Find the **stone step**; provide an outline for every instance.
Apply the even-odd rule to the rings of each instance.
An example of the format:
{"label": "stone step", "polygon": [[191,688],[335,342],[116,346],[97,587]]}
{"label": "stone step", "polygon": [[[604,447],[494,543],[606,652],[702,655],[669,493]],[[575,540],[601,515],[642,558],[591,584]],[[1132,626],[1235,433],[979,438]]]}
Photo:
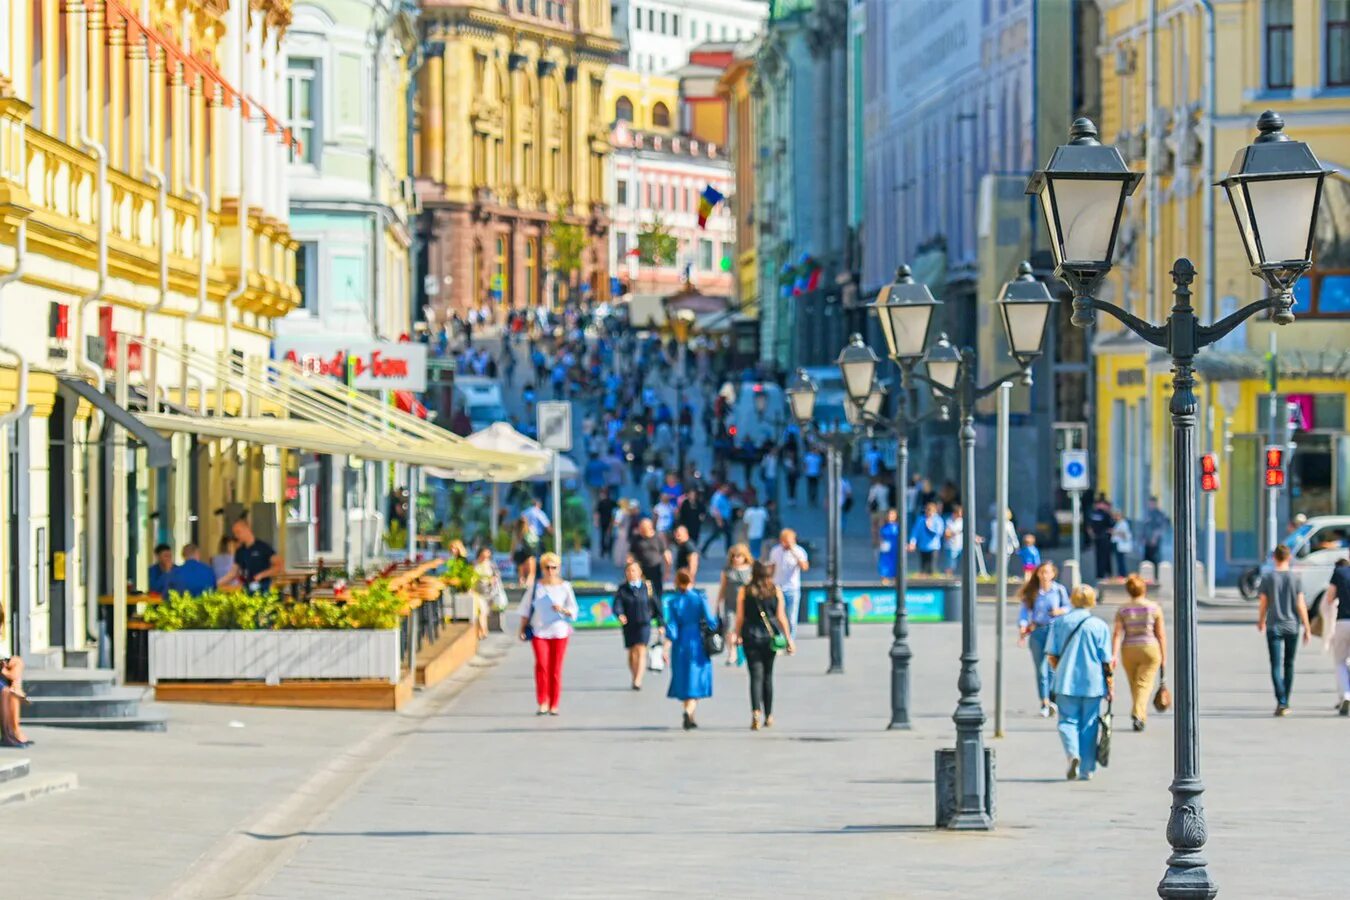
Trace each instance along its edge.
{"label": "stone step", "polygon": [[52,696],[42,695],[30,697],[31,702],[21,711],[25,721],[41,721],[56,718],[87,717],[92,718],[133,717],[139,714],[144,692],[139,689],[116,688],[101,694],[85,696]]}
{"label": "stone step", "polygon": [[162,732],[167,730],[167,720],[162,714],[152,713],[145,713],[134,716],[50,718],[25,721],[25,727],[31,724],[33,728],[44,727],[114,730],[126,730]]}
{"label": "stone step", "polygon": [[25,691],[33,698],[48,696],[72,697],[79,696],[95,696],[109,693],[114,687],[114,673],[107,669],[89,669],[68,668],[45,670],[26,670],[23,681]]}
{"label": "stone step", "polygon": [[30,771],[30,760],[26,758],[6,759],[0,757],[0,784],[20,779],[28,775]]}
{"label": "stone step", "polygon": [[74,772],[60,772],[48,774],[31,775],[12,781],[0,782],[0,804],[4,804],[29,800],[46,795],[75,789],[78,785],[78,779]]}

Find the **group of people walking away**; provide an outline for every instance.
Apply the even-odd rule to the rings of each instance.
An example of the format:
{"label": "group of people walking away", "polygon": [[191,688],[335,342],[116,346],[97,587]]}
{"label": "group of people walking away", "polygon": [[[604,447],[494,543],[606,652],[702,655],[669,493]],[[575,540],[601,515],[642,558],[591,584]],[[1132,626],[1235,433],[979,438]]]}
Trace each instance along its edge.
{"label": "group of people walking away", "polygon": [[1057,716],[1057,728],[1068,765],[1068,780],[1091,780],[1102,755],[1109,752],[1115,672],[1123,667],[1131,692],[1131,723],[1134,731],[1145,730],[1150,700],[1159,711],[1170,707],[1170,693],[1165,685],[1166,633],[1163,612],[1159,605],[1147,597],[1147,584],[1135,573],[1125,579],[1126,601],[1117,611],[1112,625],[1092,613],[1097,604],[1097,591],[1084,583],[1071,591],[1057,580],[1058,572],[1053,562],[1041,562],[1031,571],[1020,592],[1019,645],[1030,649],[1041,717]]}

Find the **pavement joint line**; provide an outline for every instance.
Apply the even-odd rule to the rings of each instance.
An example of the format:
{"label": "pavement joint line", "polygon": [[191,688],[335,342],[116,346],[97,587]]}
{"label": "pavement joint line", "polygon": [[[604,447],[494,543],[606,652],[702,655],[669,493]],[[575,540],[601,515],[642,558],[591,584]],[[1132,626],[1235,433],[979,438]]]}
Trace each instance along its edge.
{"label": "pavement joint line", "polygon": [[362,740],[341,750],[293,792],[259,814],[254,811],[193,863],[190,869],[157,896],[165,900],[221,900],[251,895],[266,884],[307,842],[303,835],[363,783],[403,742],[420,730],[422,724],[450,707],[471,684],[506,657],[507,651],[484,657],[491,665],[465,666],[380,725]]}

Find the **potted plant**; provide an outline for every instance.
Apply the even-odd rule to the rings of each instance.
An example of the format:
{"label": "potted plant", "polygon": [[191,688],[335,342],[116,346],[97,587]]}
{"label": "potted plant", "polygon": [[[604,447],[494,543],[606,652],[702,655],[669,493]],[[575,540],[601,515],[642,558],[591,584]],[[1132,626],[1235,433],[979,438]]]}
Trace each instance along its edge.
{"label": "potted plant", "polygon": [[564,500],[562,507],[563,571],[566,578],[584,578],[590,575],[590,555],[587,549],[589,543],[591,527],[591,520],[582,496],[573,495]]}
{"label": "potted plant", "polygon": [[442,579],[446,586],[452,592],[451,613],[453,618],[461,620],[471,619],[473,615],[473,598],[472,591],[479,577],[471,562],[460,557],[450,557],[446,563]]}

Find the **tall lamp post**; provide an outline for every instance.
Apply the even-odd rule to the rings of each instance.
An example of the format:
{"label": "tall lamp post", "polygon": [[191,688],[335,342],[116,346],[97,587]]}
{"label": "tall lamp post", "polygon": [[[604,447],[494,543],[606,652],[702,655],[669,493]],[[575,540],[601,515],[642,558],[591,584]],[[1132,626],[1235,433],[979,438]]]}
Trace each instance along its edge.
{"label": "tall lamp post", "polygon": [[[975,404],[980,398],[997,390],[1002,383],[1019,376],[1029,380],[1031,365],[1043,351],[1050,311],[1057,301],[1030,275],[1030,267],[1023,263],[1016,280],[1005,285],[998,302],[1009,350],[1019,370],[996,378],[984,386],[977,385],[976,358],[973,348],[957,349],[943,336],[922,356],[927,375],[913,373],[911,377],[929,384],[935,395],[955,402],[960,421],[961,495],[968,506],[975,498]],[[993,825],[982,730],[985,720],[979,697],[976,613],[976,545],[975,515],[966,515],[963,521],[962,590],[962,641],[961,670],[958,682],[960,697],[953,717],[956,727],[953,780],[955,793],[948,811],[940,801],[945,826],[953,830],[989,830]],[[937,782],[942,792],[943,774],[939,770]]]}
{"label": "tall lamp post", "polygon": [[897,269],[895,281],[882,289],[872,307],[876,311],[891,361],[899,368],[900,383],[890,430],[897,442],[895,480],[896,505],[899,511],[893,640],[890,650],[891,668],[891,712],[888,730],[910,730],[910,665],[912,654],[908,638],[907,603],[908,572],[906,550],[909,538],[909,516],[905,501],[908,485],[909,431],[923,421],[936,416],[946,419],[948,414],[946,405],[935,407],[923,414],[911,415],[909,405],[910,373],[923,354],[933,310],[939,305],[927,285],[915,282],[910,266],[902,265]]}
{"label": "tall lamp post", "polygon": [[[846,613],[839,577],[840,533],[839,485],[843,471],[843,452],[850,447],[856,436],[855,432],[815,427],[815,437],[826,445],[828,453],[827,480],[828,531],[826,569],[827,577],[827,599],[824,611],[828,625],[830,652],[829,675],[844,672],[844,634]],[[841,352],[836,362],[841,372],[850,403],[860,407],[865,406],[872,391],[878,359],[856,333]],[[799,370],[794,382],[786,391],[790,409],[799,427],[805,432],[813,425],[817,388],[803,370]]]}
{"label": "tall lamp post", "polygon": [[687,379],[687,347],[693,332],[696,317],[693,311],[688,309],[680,309],[669,319],[672,334],[677,345],[678,357],[678,370],[676,385],[675,435],[678,482],[683,485],[685,477],[685,455],[684,438],[679,427],[679,422],[684,403],[683,398],[684,390]]}
{"label": "tall lamp post", "polygon": [[1196,559],[1195,513],[1197,404],[1193,363],[1197,351],[1218,341],[1251,316],[1267,310],[1277,326],[1293,322],[1293,285],[1311,265],[1314,229],[1326,172],[1306,144],[1289,139],[1281,117],[1267,110],[1258,120],[1259,137],[1238,152],[1227,176],[1218,183],[1226,189],[1253,274],[1265,282],[1271,293],[1210,325],[1200,324],[1190,298],[1195,269],[1187,258],[1176,259],[1172,268],[1174,305],[1163,325],[1152,324],[1093,294],[1110,269],[1125,197],[1132,192],[1143,175],[1129,171],[1117,150],[1099,144],[1093,122],[1080,118],[1073,123],[1069,143],[1056,148],[1047,166],[1033,175],[1026,192],[1040,196],[1059,276],[1073,291],[1073,324],[1084,328],[1094,323],[1096,311],[1105,311],[1147,342],[1163,349],[1172,359],[1173,486],[1176,557],[1174,570],[1176,713],[1172,802],[1166,833],[1172,851],[1157,893],[1168,900],[1216,897],[1218,888],[1209,875],[1203,849],[1207,835],[1200,780],[1194,567]]}

